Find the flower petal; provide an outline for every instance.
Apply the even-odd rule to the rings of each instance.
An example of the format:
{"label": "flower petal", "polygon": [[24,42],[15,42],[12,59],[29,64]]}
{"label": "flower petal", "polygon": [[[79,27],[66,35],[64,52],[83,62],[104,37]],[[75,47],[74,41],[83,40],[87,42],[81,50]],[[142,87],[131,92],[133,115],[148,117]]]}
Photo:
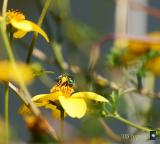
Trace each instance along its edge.
{"label": "flower petal", "polygon": [[22,104],[18,110],[18,114],[20,114],[27,115],[31,113],[30,109],[24,104]]}
{"label": "flower petal", "polygon": [[[40,94],[33,97],[32,100],[37,107],[40,107],[45,106],[46,107],[50,102],[49,103],[50,100],[53,101],[57,100],[57,94],[55,93],[56,94],[50,93],[52,94]],[[18,113],[22,114],[26,114],[30,113],[30,109],[25,105],[24,104],[19,108]]]}
{"label": "flower petal", "polygon": [[64,96],[60,96],[59,99],[60,102],[65,111],[70,117],[74,118],[78,117],[76,118],[82,118],[85,114],[87,109],[86,102],[82,99],[74,98],[68,97],[70,98],[65,98]]}
{"label": "flower petal", "polygon": [[33,97],[32,100],[36,105],[40,106],[44,106],[50,102],[48,101],[54,101],[58,99],[58,96],[62,93],[56,92],[55,93],[45,94],[40,94]]}
{"label": "flower petal", "polygon": [[28,32],[33,31],[32,23],[29,21],[25,20],[19,21],[17,21],[13,19],[11,21],[11,25],[17,29],[22,30]]}
{"label": "flower petal", "polygon": [[102,102],[106,102],[109,103],[109,101],[107,99],[100,95],[93,92],[76,92],[78,93],[74,93],[74,94],[70,96],[73,98],[80,98],[89,99]]}
{"label": "flower petal", "polygon": [[26,31],[20,30],[16,30],[18,31],[14,32],[13,37],[16,38],[20,38],[24,37],[27,33]]}
{"label": "flower petal", "polygon": [[36,24],[30,21],[26,20],[19,21],[11,20],[11,22],[12,26],[20,30],[26,31],[27,32],[34,31],[41,34],[46,40],[48,43],[49,41],[47,34]]}
{"label": "flower petal", "polygon": [[[49,99],[51,99],[52,95],[50,94],[41,94],[34,96],[32,99],[32,101],[38,106],[44,106],[49,103]],[[52,99],[53,99],[53,98],[52,97]]]}
{"label": "flower petal", "polygon": [[158,57],[155,57],[151,59],[148,60],[145,65],[145,68],[151,72],[156,75],[160,75],[160,56],[156,56]]}
{"label": "flower petal", "polygon": [[154,50],[158,50],[159,52],[160,48],[160,32],[156,31],[149,33],[148,37],[149,35],[149,39],[150,38],[153,40],[149,42],[150,47],[149,45],[149,47]]}

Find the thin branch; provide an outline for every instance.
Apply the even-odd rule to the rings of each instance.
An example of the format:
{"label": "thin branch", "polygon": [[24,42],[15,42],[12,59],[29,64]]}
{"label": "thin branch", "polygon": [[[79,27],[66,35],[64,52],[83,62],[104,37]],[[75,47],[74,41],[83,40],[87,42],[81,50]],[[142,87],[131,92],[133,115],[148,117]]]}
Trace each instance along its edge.
{"label": "thin branch", "polygon": [[[26,59],[26,63],[29,63],[30,62],[34,47],[38,34],[39,33],[35,32],[30,45],[29,48],[28,54]],[[49,7],[52,0],[46,0],[45,4],[39,19],[38,22],[38,26],[41,26],[45,16]]]}
{"label": "thin branch", "polygon": [[153,129],[148,128],[134,123],[124,118],[117,114],[116,115],[110,114],[112,115],[108,116],[116,119],[130,126],[135,128],[144,132],[149,132],[153,130]]}
{"label": "thin branch", "polygon": [[10,82],[9,83],[9,87],[18,95],[16,96],[20,96],[19,97],[22,101],[24,103],[27,105],[28,105],[28,102],[24,95],[23,91],[19,89],[14,85]]}
{"label": "thin branch", "polygon": [[[53,137],[54,139],[58,140],[58,138],[54,129],[53,128],[48,122],[42,115],[40,115],[36,118],[39,118],[44,121],[47,128],[49,132]],[[9,86],[21,99],[28,107],[29,103],[28,105],[27,102],[22,98],[24,98],[23,94],[24,96],[24,93],[14,85],[13,84],[9,82]]]}

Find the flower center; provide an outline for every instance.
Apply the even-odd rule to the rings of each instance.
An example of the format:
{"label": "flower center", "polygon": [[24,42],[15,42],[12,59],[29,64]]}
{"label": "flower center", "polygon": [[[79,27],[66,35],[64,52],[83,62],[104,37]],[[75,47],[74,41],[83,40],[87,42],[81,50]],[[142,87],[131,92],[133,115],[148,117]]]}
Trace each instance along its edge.
{"label": "flower center", "polygon": [[62,95],[68,97],[74,92],[73,85],[74,87],[74,82],[73,78],[67,75],[63,75],[59,76],[57,80],[57,84],[49,91],[52,93],[61,91],[59,92],[62,92]]}
{"label": "flower center", "polygon": [[24,20],[25,18],[25,16],[23,15],[24,14],[18,11],[13,10],[9,10],[9,12],[8,10],[6,16],[7,14],[7,24],[9,24],[11,20],[20,21]]}

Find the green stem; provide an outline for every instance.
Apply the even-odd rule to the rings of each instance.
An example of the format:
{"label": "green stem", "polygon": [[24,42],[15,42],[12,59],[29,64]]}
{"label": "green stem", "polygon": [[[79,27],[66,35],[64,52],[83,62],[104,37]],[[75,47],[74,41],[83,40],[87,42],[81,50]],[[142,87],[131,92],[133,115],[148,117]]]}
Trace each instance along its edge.
{"label": "green stem", "polygon": [[27,53],[26,63],[30,63],[31,58],[33,51],[35,43],[35,42],[37,35],[37,34],[33,36],[31,43],[29,47],[28,54]]}
{"label": "green stem", "polygon": [[[5,85],[5,94],[4,92],[5,96],[5,102],[4,100],[5,108],[5,132],[6,144],[10,143],[9,142],[9,82],[6,82]],[[9,37],[10,43],[12,46],[13,35],[11,31]]]}
{"label": "green stem", "polygon": [[137,76],[137,87],[138,91],[141,91],[143,88],[142,81],[142,77],[138,75]]}
{"label": "green stem", "polygon": [[[155,78],[154,74],[150,73],[147,73],[145,78],[144,81],[145,82],[144,85],[144,89],[145,89],[151,93],[154,93],[155,83]],[[152,95],[152,97],[153,97],[153,96]]]}
{"label": "green stem", "polygon": [[[31,58],[33,51],[36,39],[37,39],[38,34],[39,33],[35,32],[30,45],[29,48],[28,54],[26,59],[26,63],[30,63]],[[40,26],[41,26],[45,16],[49,7],[52,0],[46,0],[45,4],[39,19],[37,23],[39,27]]]}
{"label": "green stem", "polygon": [[109,117],[112,117],[130,126],[135,128],[144,132],[149,132],[153,129],[149,129],[149,128],[138,125],[130,121],[125,119],[125,118],[122,117],[117,114],[116,115],[112,115]]}
{"label": "green stem", "polygon": [[44,7],[41,14],[37,24],[40,26],[42,25],[43,21],[49,7],[52,0],[47,0],[45,3]]}
{"label": "green stem", "polygon": [[8,144],[9,136],[9,84],[10,83],[6,82],[5,87],[5,91],[4,96],[5,94],[5,132],[6,144]]}
{"label": "green stem", "polygon": [[64,110],[62,109],[60,110],[61,114],[61,119],[60,123],[61,129],[61,144],[64,144]]}

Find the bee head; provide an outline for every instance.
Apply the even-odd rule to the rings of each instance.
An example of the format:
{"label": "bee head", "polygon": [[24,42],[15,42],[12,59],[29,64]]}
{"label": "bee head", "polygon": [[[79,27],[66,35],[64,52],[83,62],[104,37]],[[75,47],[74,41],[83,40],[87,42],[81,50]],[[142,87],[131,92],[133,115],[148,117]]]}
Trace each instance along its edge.
{"label": "bee head", "polygon": [[71,86],[72,87],[75,83],[75,81],[73,77],[69,75],[65,74],[63,74],[59,76],[56,80],[58,85],[65,86]]}

